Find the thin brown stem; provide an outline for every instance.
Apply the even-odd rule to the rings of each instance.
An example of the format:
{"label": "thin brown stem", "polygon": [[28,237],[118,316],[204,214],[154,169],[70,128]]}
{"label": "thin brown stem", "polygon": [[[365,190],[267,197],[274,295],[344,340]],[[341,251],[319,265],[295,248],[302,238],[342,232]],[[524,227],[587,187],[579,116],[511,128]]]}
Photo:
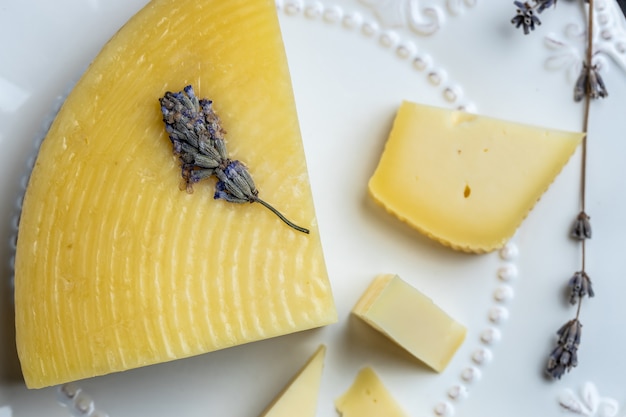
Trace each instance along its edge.
{"label": "thin brown stem", "polygon": [[585,240],[582,240],[581,243],[581,258],[582,256],[581,265],[581,269],[584,273],[585,272],[586,264],[586,244]]}
{"label": "thin brown stem", "polygon": [[[590,106],[592,98],[590,86],[585,86],[586,90],[584,108],[583,125],[582,127],[584,135],[582,143],[581,168],[581,176],[580,197],[581,208],[582,212],[586,212],[586,188],[587,166],[588,151],[587,150],[588,133],[590,110]],[[584,64],[588,72],[592,71],[593,47],[593,38],[594,4],[594,0],[589,0],[588,11],[587,37],[586,60]],[[581,240],[581,270],[584,274],[586,266],[586,239]],[[582,297],[580,297],[577,306],[576,319],[578,319],[580,314],[582,302]],[[587,75],[587,80],[590,78]]]}
{"label": "thin brown stem", "polygon": [[[591,92],[589,86],[585,86],[586,90],[585,99],[583,123],[583,131],[585,135],[582,144],[581,186],[581,208],[584,213],[586,206],[586,181],[587,159],[587,141],[589,121],[591,97]],[[585,64],[588,72],[592,70],[593,46],[593,34],[594,4],[594,0],[589,0],[589,5],[587,35],[586,60]]]}
{"label": "thin brown stem", "polygon": [[583,123],[583,128],[584,136],[582,141],[581,170],[581,184],[580,189],[581,197],[581,210],[585,213],[586,207],[586,182],[587,160],[587,144],[588,128],[590,108],[590,103],[591,99],[588,92],[585,98],[585,105]]}
{"label": "thin brown stem", "polygon": [[577,310],[575,318],[577,320],[579,319],[582,303],[582,297],[580,297],[578,301],[577,308]]}
{"label": "thin brown stem", "polygon": [[257,197],[253,200],[259,203],[268,209],[272,212],[278,217],[286,224],[292,228],[303,233],[308,234],[311,232],[307,229],[297,225],[289,220],[281,213],[276,209],[268,203],[261,199]]}

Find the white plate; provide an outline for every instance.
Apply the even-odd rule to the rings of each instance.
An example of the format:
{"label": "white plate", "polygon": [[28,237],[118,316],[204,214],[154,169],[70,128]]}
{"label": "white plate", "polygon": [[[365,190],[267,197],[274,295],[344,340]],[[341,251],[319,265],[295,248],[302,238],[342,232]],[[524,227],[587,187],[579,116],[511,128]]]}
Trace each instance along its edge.
{"label": "white plate", "polygon": [[[622,352],[626,339],[620,319],[626,312],[622,297],[626,294],[626,220],[623,102],[626,95],[624,18],[611,0],[599,0],[596,40],[610,97],[593,103],[589,144],[588,206],[595,238],[589,243],[587,265],[597,296],[584,302],[581,318],[584,327],[578,367],[560,381],[546,381],[542,372],[558,328],[576,313],[563,300],[563,286],[580,265],[579,246],[567,238],[569,225],[578,212],[580,152],[576,154],[521,227],[516,237],[503,252],[480,256],[459,254],[427,240],[387,215],[367,199],[366,184],[376,164],[397,107],[402,99],[450,107],[462,106],[487,115],[574,131],[582,126],[582,105],[571,100],[576,68],[584,49],[584,37],[579,37],[586,11],[574,2],[562,2],[542,15],[543,24],[528,37],[509,23],[516,11],[511,1],[488,0],[380,0],[282,1],[278,9],[289,59],[322,237],[341,322],[326,328],[265,341],[174,362],[78,382],[84,402],[96,410],[87,415],[133,416],[257,416],[320,343],[329,345],[317,416],[336,417],[333,401],[348,388],[360,367],[372,365],[396,399],[411,416],[458,415],[563,416],[562,397],[581,402],[583,415],[622,415],[626,406],[622,380],[626,366]],[[0,150],[0,268],[2,272],[0,346],[0,415],[23,416],[56,416],[79,415],[73,404],[60,405],[57,388],[28,391],[15,375],[10,292],[12,236],[21,181],[42,125],[57,101],[108,39],[146,0],[32,0],[0,3]],[[429,295],[469,328],[467,339],[445,372],[438,375],[413,362],[394,345],[348,317],[350,309],[375,275],[394,271]],[[601,406],[613,405],[613,414]],[[455,399],[455,388],[464,394]]]}

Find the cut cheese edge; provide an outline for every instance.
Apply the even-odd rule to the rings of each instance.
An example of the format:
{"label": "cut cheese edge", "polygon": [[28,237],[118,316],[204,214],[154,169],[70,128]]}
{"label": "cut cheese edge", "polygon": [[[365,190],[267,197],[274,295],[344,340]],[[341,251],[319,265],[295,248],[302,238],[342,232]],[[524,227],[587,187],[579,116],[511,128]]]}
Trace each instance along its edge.
{"label": "cut cheese edge", "polygon": [[373,369],[369,367],[364,367],[357,375],[351,387],[340,397],[335,402],[336,409],[342,417],[409,417],[389,392]]}
{"label": "cut cheese edge", "polygon": [[[285,53],[273,0],[152,0],[108,42],[66,100],[41,147],[25,196],[19,228],[15,269],[15,290],[17,346],[26,385],[35,388],[153,364],[329,324],[337,319],[320,240]],[[293,230],[259,204],[235,204],[213,199],[214,182],[209,180],[196,184],[193,195],[179,190],[180,168],[162,123],[158,99],[167,91],[178,91],[190,83],[199,97],[211,99],[226,131],[230,156],[247,164],[263,198],[295,222],[312,230],[310,236]]]}
{"label": "cut cheese edge", "polygon": [[287,385],[284,389],[274,400],[261,415],[260,417],[291,417],[295,416],[304,417],[315,417],[316,413],[318,399],[326,350],[325,346],[321,345],[302,368]]}
{"label": "cut cheese edge", "polygon": [[369,182],[369,194],[391,213],[426,235],[454,249],[479,253],[492,251],[501,247],[512,237],[521,223],[567,162],[583,138],[583,133],[567,132],[542,128],[451,110],[437,108],[403,101],[397,114],[378,166]]}
{"label": "cut cheese edge", "polygon": [[434,303],[431,299],[396,275],[392,274],[384,274],[377,276],[354,307],[352,313],[389,338],[412,355],[437,372],[442,372],[448,365],[466,337],[467,329]]}

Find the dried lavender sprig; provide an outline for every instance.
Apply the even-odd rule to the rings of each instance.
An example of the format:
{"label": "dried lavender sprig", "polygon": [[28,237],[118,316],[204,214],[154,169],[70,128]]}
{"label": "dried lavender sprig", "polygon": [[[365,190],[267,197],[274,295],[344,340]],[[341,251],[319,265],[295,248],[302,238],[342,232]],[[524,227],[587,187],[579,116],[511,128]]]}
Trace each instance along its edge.
{"label": "dried lavender sprig", "polygon": [[213,176],[217,177],[214,199],[221,199],[233,203],[259,203],[268,209],[287,225],[298,231],[308,234],[309,230],[293,223],[267,202],[258,197],[258,190],[246,166],[241,161],[229,159],[225,143],[225,131],[222,127],[219,118],[212,108],[212,101],[196,98],[193,88],[189,85],[180,92],[166,92],[160,101],[165,127],[173,146],[173,150],[181,162],[182,189],[186,189],[189,193],[193,192],[193,184]]}
{"label": "dried lavender sprig", "polygon": [[584,135],[582,145],[580,193],[580,200],[581,210],[575,221],[571,233],[572,237],[580,241],[582,263],[581,270],[575,273],[570,279],[568,283],[570,290],[570,303],[577,306],[576,316],[562,327],[557,333],[559,337],[556,348],[552,352],[548,360],[546,372],[549,376],[558,379],[567,371],[576,366],[578,362],[577,351],[580,341],[580,334],[582,326],[579,320],[583,297],[591,297],[595,295],[588,275],[586,271],[586,241],[592,237],[590,219],[586,212],[586,184],[588,128],[589,124],[590,104],[593,99],[602,98],[608,95],[605,85],[599,74],[597,66],[591,64],[593,57],[593,40],[594,0],[583,0],[588,3],[587,42],[586,60],[583,64],[582,70],[574,89],[574,101],[585,100],[583,124]]}

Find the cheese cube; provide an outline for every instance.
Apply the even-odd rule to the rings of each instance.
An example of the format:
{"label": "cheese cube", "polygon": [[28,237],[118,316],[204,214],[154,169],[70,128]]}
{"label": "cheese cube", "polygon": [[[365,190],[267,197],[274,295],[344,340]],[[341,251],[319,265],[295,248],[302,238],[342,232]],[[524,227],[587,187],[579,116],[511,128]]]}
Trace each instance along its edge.
{"label": "cheese cube", "polygon": [[450,110],[403,102],[398,112],[379,164],[369,182],[369,194],[388,211],[426,235],[454,249],[479,253],[492,251],[501,247],[511,238],[523,220],[562,169],[582,139],[583,134],[546,129]]}
{"label": "cheese cube", "polygon": [[388,391],[374,371],[370,367],[366,367],[359,372],[354,382],[347,392],[335,401],[336,408],[342,417],[408,417]]}
{"label": "cheese cube", "polygon": [[452,318],[440,308],[429,298],[394,274],[384,274],[376,277],[351,312],[388,337],[412,355],[437,372],[442,372],[446,367],[466,337],[466,328]]}
{"label": "cheese cube", "polygon": [[291,417],[295,416],[304,417],[315,417],[325,355],[326,349],[323,344],[318,349],[280,394],[267,408],[260,417]]}
{"label": "cheese cube", "polygon": [[[27,387],[42,387],[176,359],[329,324],[337,319],[319,236],[289,73],[274,0],[152,0],[108,42],[66,100],[43,143],[25,194],[19,228],[15,266],[16,345]],[[259,204],[236,204],[214,199],[215,183],[211,178],[195,185],[193,195],[180,190],[181,168],[163,124],[159,101],[166,91],[180,91],[185,85],[193,85],[198,96],[210,99],[227,133],[229,154],[248,166],[263,199],[312,232],[308,235],[293,230]]]}

